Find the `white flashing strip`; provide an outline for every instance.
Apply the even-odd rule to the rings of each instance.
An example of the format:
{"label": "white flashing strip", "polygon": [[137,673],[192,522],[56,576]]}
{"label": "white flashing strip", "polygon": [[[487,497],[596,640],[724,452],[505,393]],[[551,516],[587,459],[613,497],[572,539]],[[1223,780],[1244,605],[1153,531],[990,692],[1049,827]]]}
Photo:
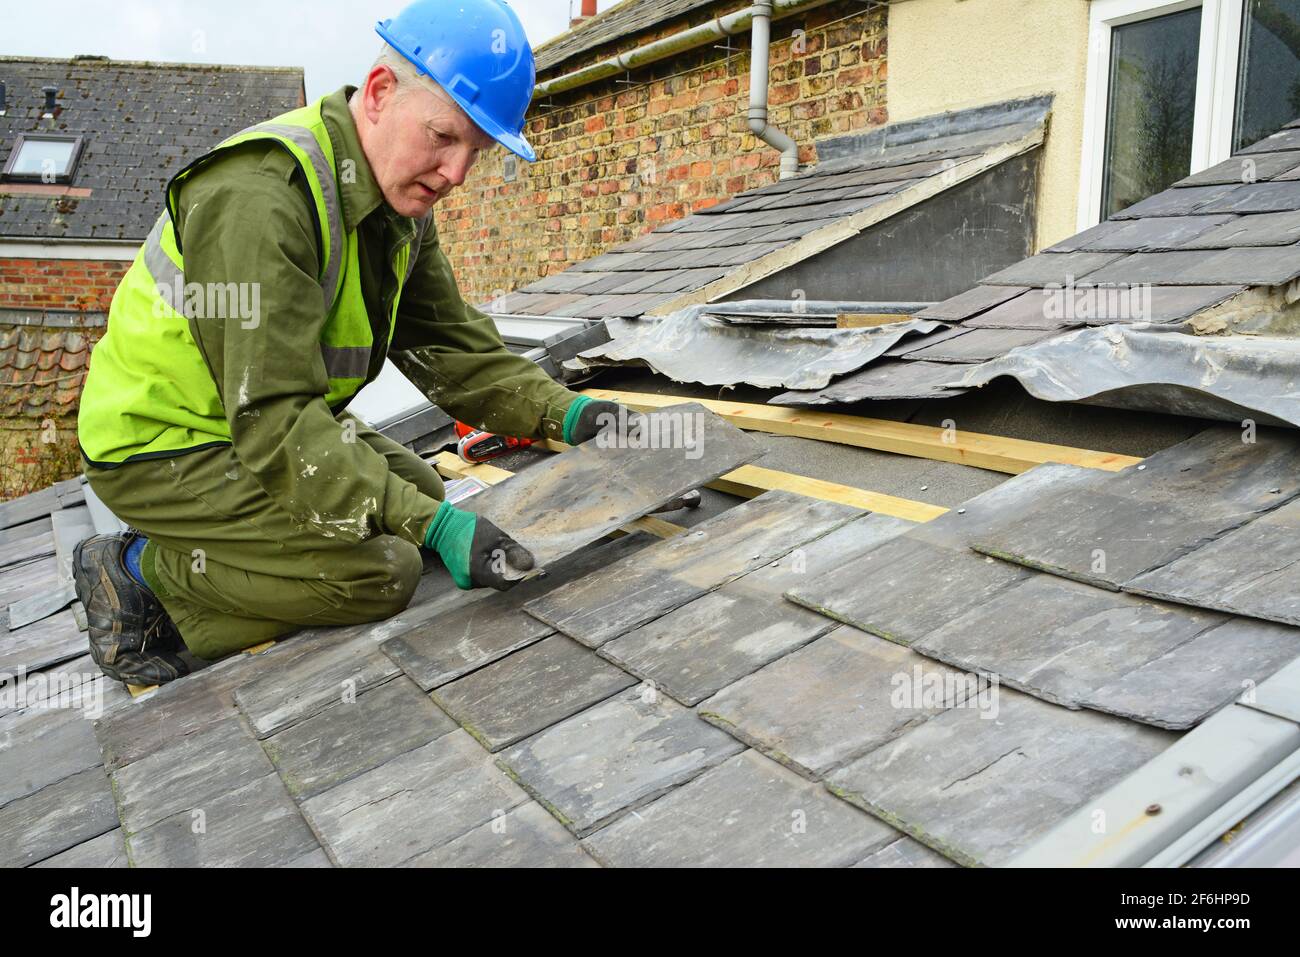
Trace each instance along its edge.
{"label": "white flashing strip", "polygon": [[1260,709],[1260,699],[1266,703],[1292,692],[1300,675],[1299,658],[1233,704],[1216,713],[1123,781],[1085,804],[1009,863],[1014,867],[1089,867],[1180,866],[1288,785],[1300,769],[1300,722]]}
{"label": "white flashing strip", "polygon": [[133,261],[142,243],[131,241],[96,241],[82,242],[32,239],[28,240],[0,240],[0,258],[49,260],[54,259],[97,261]]}

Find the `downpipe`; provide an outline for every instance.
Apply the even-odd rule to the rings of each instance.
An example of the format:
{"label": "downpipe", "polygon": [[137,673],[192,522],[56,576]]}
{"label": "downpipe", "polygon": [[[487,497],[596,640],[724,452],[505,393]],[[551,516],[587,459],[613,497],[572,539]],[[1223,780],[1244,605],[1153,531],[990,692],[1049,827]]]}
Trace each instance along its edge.
{"label": "downpipe", "polygon": [[749,121],[749,130],[761,141],[780,151],[780,180],[790,179],[799,172],[798,144],[787,134],[769,123],[770,34],[774,3],[770,1],[754,3],[752,10],[752,28]]}

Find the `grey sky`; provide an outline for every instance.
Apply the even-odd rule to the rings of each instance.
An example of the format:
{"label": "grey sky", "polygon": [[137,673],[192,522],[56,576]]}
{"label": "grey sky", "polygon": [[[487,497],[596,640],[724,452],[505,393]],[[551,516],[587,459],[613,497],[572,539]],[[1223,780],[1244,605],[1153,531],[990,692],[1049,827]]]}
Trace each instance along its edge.
{"label": "grey sky", "polygon": [[[68,57],[78,54],[103,54],[115,59],[179,61],[304,67],[308,101],[346,84],[359,82],[383,42],[374,31],[375,22],[397,15],[406,0],[114,0],[68,0],[55,4],[36,3],[6,4],[0,55]],[[512,5],[524,23],[534,46],[566,29],[570,8],[570,0],[514,0]],[[614,0],[600,0],[601,11],[614,5]],[[581,6],[580,0],[571,0],[574,10]]]}

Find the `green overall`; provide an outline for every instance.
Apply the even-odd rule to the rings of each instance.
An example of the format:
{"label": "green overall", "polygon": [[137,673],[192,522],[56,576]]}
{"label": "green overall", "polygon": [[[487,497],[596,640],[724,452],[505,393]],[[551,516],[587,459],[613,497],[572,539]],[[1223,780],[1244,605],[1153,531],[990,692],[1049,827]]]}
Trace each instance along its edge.
{"label": "green overall", "polygon": [[491,320],[463,302],[432,222],[399,217],[385,202],[359,144],[345,89],[237,135],[182,170],[168,186],[167,207],[112,300],[107,333],[94,352],[79,415],[79,436],[91,486],[118,517],[150,537],[141,568],[194,654],[213,659],[310,625],[358,623],[386,618],[405,607],[419,579],[422,540],[443,496],[441,479],[420,457],[364,427],[344,410],[356,393],[379,374],[388,351],[418,348],[440,383],[428,398],[457,419],[507,434],[537,437],[556,433],[575,395],[505,348]]}

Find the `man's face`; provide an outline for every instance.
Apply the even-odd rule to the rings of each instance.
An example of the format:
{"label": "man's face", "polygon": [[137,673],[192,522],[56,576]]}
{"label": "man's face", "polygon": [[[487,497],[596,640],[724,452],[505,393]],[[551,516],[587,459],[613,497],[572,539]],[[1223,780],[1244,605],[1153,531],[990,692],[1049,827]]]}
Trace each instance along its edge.
{"label": "man's face", "polygon": [[362,99],[355,113],[363,150],[388,204],[400,215],[421,219],[433,205],[462,184],[482,151],[495,145],[495,141],[485,133],[446,94],[409,81],[400,94],[393,73],[385,67],[376,67],[371,73],[364,88],[353,95]]}

